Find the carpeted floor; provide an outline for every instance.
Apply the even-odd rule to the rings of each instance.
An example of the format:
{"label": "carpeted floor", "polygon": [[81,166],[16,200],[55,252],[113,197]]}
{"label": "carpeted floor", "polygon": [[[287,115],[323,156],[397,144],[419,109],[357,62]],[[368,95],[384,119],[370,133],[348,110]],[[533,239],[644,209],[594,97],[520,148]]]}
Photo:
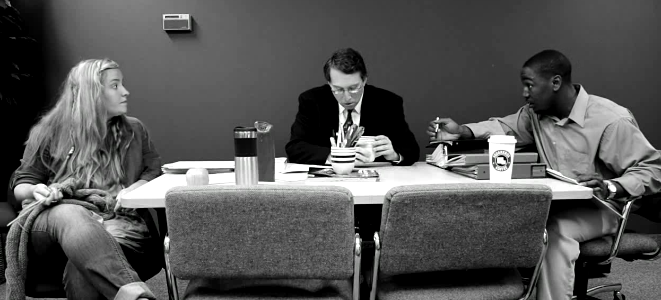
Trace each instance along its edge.
{"label": "carpeted floor", "polygon": [[[591,286],[612,282],[619,282],[623,284],[623,293],[628,300],[644,300],[661,299],[661,260],[653,261],[644,261],[628,262],[618,259],[613,262],[610,274],[606,278],[602,278],[591,280]],[[158,275],[146,282],[159,299],[164,300],[168,299],[167,289],[163,270]],[[180,294],[182,297],[186,287],[186,282],[180,280],[178,283]],[[0,285],[0,299],[5,299],[5,284]],[[611,294],[603,294],[598,296],[599,299],[606,300],[613,299]]]}

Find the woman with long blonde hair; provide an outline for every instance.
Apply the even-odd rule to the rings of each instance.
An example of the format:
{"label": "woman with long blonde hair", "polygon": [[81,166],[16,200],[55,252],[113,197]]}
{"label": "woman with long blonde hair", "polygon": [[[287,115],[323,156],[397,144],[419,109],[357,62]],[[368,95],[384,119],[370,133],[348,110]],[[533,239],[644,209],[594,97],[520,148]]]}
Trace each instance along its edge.
{"label": "woman with long blonde hair", "polygon": [[[68,299],[155,299],[143,281],[160,272],[160,261],[152,266],[145,266],[144,262],[160,256],[159,245],[152,245],[154,240],[144,219],[135,210],[120,208],[121,196],[160,175],[160,157],[150,139],[147,129],[139,119],[126,116],[129,91],[123,86],[123,75],[117,63],[108,59],[83,60],[72,68],[62,88],[58,101],[31,130],[21,164],[14,174],[11,184],[17,201],[22,201],[23,207],[32,202],[38,202],[48,207],[37,215],[31,229],[29,254],[30,266],[41,263],[50,266],[62,266],[62,280]],[[77,189],[92,189],[106,191],[106,208],[113,217],[103,217],[79,205],[58,203],[65,195],[61,189],[64,182],[78,182]]]}

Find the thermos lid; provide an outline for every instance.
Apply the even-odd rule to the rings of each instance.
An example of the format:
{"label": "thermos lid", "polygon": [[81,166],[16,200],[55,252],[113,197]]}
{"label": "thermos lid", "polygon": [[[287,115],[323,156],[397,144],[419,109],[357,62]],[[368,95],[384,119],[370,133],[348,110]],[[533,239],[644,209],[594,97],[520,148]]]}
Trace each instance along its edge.
{"label": "thermos lid", "polygon": [[234,137],[237,138],[256,138],[257,136],[257,131],[255,127],[246,127],[238,126],[234,128]]}

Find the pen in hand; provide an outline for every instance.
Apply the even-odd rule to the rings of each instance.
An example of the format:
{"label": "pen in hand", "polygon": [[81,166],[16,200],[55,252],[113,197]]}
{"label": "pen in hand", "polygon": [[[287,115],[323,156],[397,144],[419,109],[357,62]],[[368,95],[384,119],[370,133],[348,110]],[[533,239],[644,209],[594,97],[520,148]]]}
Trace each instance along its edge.
{"label": "pen in hand", "polygon": [[[443,142],[442,136],[442,132],[440,135],[440,138],[438,133],[439,131],[439,123],[436,123],[435,126],[435,131],[437,138],[438,136],[438,141]],[[437,122],[441,119],[438,117],[436,117],[436,120]]]}

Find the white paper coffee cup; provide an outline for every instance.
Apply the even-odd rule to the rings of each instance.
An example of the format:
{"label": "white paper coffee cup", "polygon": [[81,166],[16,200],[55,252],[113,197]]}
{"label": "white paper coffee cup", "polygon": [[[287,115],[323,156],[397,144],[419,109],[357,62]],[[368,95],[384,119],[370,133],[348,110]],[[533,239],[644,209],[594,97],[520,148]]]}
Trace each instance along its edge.
{"label": "white paper coffee cup", "polygon": [[371,136],[361,136],[356,144],[356,147],[362,148],[366,150],[367,154],[366,158],[367,158],[368,162],[372,162],[374,161],[376,157],[375,152],[373,146],[374,141],[375,143],[375,137]]}
{"label": "white paper coffee cup", "polygon": [[488,139],[489,145],[489,168],[490,182],[499,183],[510,183],[512,178],[512,174],[514,155],[516,140],[515,136],[501,135],[493,135]]}

